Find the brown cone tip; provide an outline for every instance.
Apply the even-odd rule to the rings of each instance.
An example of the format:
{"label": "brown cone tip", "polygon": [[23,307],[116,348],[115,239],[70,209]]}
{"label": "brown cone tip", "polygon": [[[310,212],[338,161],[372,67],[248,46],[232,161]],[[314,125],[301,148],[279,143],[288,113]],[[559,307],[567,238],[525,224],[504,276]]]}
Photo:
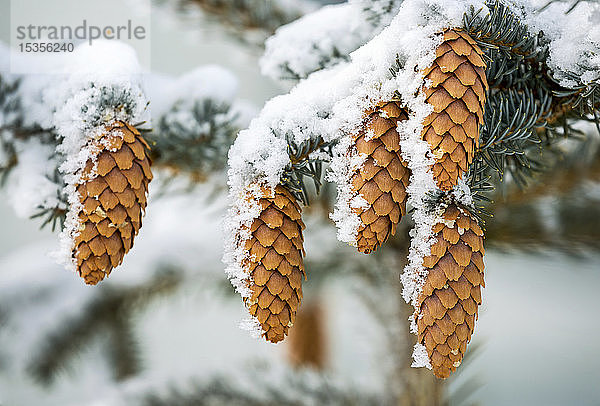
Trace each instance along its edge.
{"label": "brown cone tip", "polygon": [[421,294],[418,299],[417,313],[418,341],[425,346],[435,375],[439,378],[447,378],[461,363],[473,332],[478,313],[478,307],[481,303],[481,288],[484,287],[483,232],[476,220],[468,211],[455,205],[449,205],[443,214],[443,220],[434,225],[435,242],[431,248],[431,254],[424,258],[424,267],[429,271]]}
{"label": "brown cone tip", "polygon": [[[75,239],[73,254],[77,264],[78,271],[86,284],[95,285],[111,273],[112,269],[121,263],[125,254],[132,248],[133,240],[141,226],[142,216],[146,206],[146,196],[149,183],[153,177],[150,168],[151,162],[148,156],[149,147],[137,129],[125,122],[116,122],[112,127],[108,128],[101,138],[95,142],[99,151],[94,162],[88,161],[81,177],[81,183],[76,187],[83,207],[78,216],[80,223],[80,232]],[[91,175],[94,170],[96,175]]]}
{"label": "brown cone tip", "polygon": [[252,295],[244,300],[249,311],[259,322],[265,339],[276,344],[284,339],[295,320],[297,311],[302,298],[302,280],[306,278],[303,260],[304,253],[302,229],[306,228],[301,218],[301,208],[289,191],[282,186],[276,186],[274,196],[264,189],[264,197],[260,198],[259,203],[262,208],[260,215],[253,221],[250,231],[252,237],[245,242],[245,247],[251,256],[241,264],[249,275],[249,287]]}
{"label": "brown cone tip", "polygon": [[397,102],[381,103],[369,114],[360,130],[355,136],[354,145],[359,153],[366,155],[366,159],[359,169],[351,176],[351,183],[353,191],[367,201],[367,207],[354,209],[361,221],[357,234],[357,247],[359,251],[368,254],[374,251],[391,236],[395,234],[396,228],[402,217],[406,212],[406,189],[409,183],[410,171],[401,157],[399,142],[400,138],[396,128],[399,121],[408,119],[406,112]]}
{"label": "brown cone tip", "polygon": [[458,180],[467,169],[479,144],[479,130],[482,123],[488,85],[485,73],[486,65],[483,59],[483,52],[473,39],[465,31],[450,29],[445,31],[443,41],[436,51],[436,57],[432,65],[425,70],[425,79],[431,82],[423,88],[427,102],[433,106],[434,110],[425,120],[422,136],[430,145],[435,161],[432,170],[438,187],[443,190],[450,190],[457,184]]}

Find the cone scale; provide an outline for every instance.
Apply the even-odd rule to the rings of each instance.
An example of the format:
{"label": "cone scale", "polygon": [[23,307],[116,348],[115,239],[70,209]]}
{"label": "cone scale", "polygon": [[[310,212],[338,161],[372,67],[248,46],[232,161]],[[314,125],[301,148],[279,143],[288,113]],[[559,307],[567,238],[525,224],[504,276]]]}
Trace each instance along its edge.
{"label": "cone scale", "polygon": [[450,190],[457,184],[459,179],[467,170],[479,145],[479,130],[482,123],[488,85],[485,73],[486,65],[483,59],[483,53],[477,44],[465,31],[450,29],[443,32],[443,42],[436,50],[436,56],[432,65],[424,71],[426,83],[423,89],[427,103],[433,106],[433,112],[425,119],[422,137],[430,146],[435,161],[432,170],[437,186],[443,190]]}
{"label": "cone scale", "polygon": [[485,286],[483,257],[484,253],[483,232],[476,220],[467,210],[459,206],[451,204],[444,211],[440,220],[433,226],[434,242],[431,248],[431,254],[423,259],[423,266],[428,272],[422,291],[417,301],[417,311],[415,315],[418,329],[418,342],[425,346],[434,374],[440,378],[447,378],[461,363],[472,335],[478,314],[478,307],[481,303],[481,288]]}
{"label": "cone scale", "polygon": [[354,145],[358,153],[366,155],[365,162],[351,175],[351,186],[354,193],[361,196],[367,202],[367,206],[354,209],[360,220],[356,241],[357,249],[361,252],[368,254],[375,250],[391,236],[395,234],[396,228],[402,217],[406,212],[407,187],[409,182],[410,172],[400,155],[399,136],[396,128],[399,121],[408,119],[406,111],[400,107],[399,103],[393,102],[381,103],[368,115],[361,129],[354,138]]}
{"label": "cone scale", "polygon": [[150,168],[151,163],[148,154],[149,147],[138,131],[132,126],[123,122],[116,122],[103,133],[100,138],[94,141],[97,148],[97,153],[93,160],[89,158],[76,187],[82,208],[78,214],[79,232],[75,238],[72,255],[75,260],[79,274],[87,284],[94,285],[103,280],[116,267],[123,261],[124,256],[132,247],[134,238],[138,233],[142,223],[142,216],[147,204],[146,197],[149,183],[153,177]]}
{"label": "cone scale", "polygon": [[306,278],[303,260],[304,255],[302,231],[305,227],[301,217],[301,208],[289,191],[282,186],[277,186],[273,195],[267,190],[262,191],[263,196],[259,200],[262,212],[252,223],[250,230],[251,236],[244,244],[250,256],[242,262],[242,267],[249,274],[248,284],[251,294],[245,301],[250,314],[258,320],[264,338],[268,341],[275,343],[282,341],[295,321],[298,308],[302,299],[302,280]]}

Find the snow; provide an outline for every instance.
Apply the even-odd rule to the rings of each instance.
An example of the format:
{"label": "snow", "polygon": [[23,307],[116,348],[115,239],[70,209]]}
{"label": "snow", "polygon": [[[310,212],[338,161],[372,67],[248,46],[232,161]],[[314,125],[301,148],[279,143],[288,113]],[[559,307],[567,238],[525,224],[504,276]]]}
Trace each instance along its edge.
{"label": "snow", "polygon": [[[237,292],[244,298],[250,297],[251,292],[247,284],[249,275],[242,265],[244,259],[248,258],[249,253],[244,247],[245,242],[251,238],[250,230],[253,220],[259,216],[261,211],[261,207],[258,202],[262,194],[259,184],[251,184],[234,199],[232,207],[228,210],[228,216],[225,220],[224,224],[225,236],[225,248],[223,260],[226,265],[225,270]],[[249,327],[256,324],[252,321],[246,321],[243,326]]]}
{"label": "snow", "polygon": [[415,344],[412,356],[413,358],[413,362],[410,367],[419,368],[424,367],[429,369],[433,369],[432,368],[427,351],[426,347],[419,343]]}
{"label": "snow", "polygon": [[93,45],[85,44],[79,45],[65,64],[65,73],[69,73],[71,82],[78,81],[82,83],[94,82],[104,84],[119,84],[126,85],[136,82],[135,78],[139,77],[141,70],[135,51],[132,47],[122,42],[105,40],[97,40]]}
{"label": "snow", "polygon": [[[424,102],[424,94],[420,93],[417,107],[420,115],[411,115],[408,120],[398,123],[398,131],[401,136],[400,143],[402,156],[411,171],[410,183],[407,189],[408,199],[407,203],[414,208],[412,216],[415,226],[410,232],[411,244],[408,256],[408,262],[401,277],[403,288],[403,296],[406,302],[416,307],[416,301],[427,276],[427,272],[423,267],[423,258],[429,254],[433,236],[432,229],[436,221],[436,213],[432,213],[428,204],[430,200],[429,193],[436,191],[437,189],[431,170],[434,160],[428,143],[421,138],[423,127],[422,122],[432,110],[432,107]],[[414,332],[414,324],[411,328]]]}
{"label": "snow", "polygon": [[401,1],[393,0],[351,0],[346,3],[326,6],[295,21],[277,29],[276,33],[265,42],[265,52],[260,61],[262,73],[274,79],[290,79],[305,78],[312,72],[335,65],[349,59],[349,54],[370,40],[387,26],[396,14]]}
{"label": "snow", "polygon": [[261,337],[262,333],[262,328],[259,321],[256,317],[248,316],[239,323],[239,327],[243,330],[248,331],[253,338],[257,339]]}
{"label": "snow", "polygon": [[[600,81],[600,4],[596,2],[582,2],[572,11],[568,14],[564,14],[571,6],[572,2],[554,2],[541,12],[537,13],[531,12],[531,4],[525,15],[525,21],[535,33],[542,31],[549,48],[549,55],[547,63],[555,79],[563,86],[569,88],[574,88],[583,84],[585,85]],[[534,0],[533,5],[540,6],[540,0]]]}
{"label": "snow", "polygon": [[337,191],[338,196],[335,205],[334,212],[330,214],[330,218],[338,227],[337,239],[356,247],[357,232],[360,226],[361,222],[357,209],[368,207],[368,202],[361,196],[355,193],[351,186],[352,174],[362,166],[366,158],[363,154],[358,154],[356,150],[352,146],[350,137],[346,137],[335,146],[335,152],[337,156],[343,156],[344,152],[348,151],[355,154],[347,159],[334,159],[330,167],[330,170],[326,179],[331,182],[335,182],[338,186]]}
{"label": "snow", "polygon": [[464,178],[459,178],[457,184],[452,191],[452,195],[455,202],[461,202],[464,206],[469,207],[474,207],[474,200],[473,196],[469,187],[466,183]]}
{"label": "snow", "polygon": [[313,71],[336,64],[345,59],[347,55],[372,38],[374,28],[370,22],[365,20],[361,1],[351,1],[343,4],[326,6],[295,21],[277,29],[276,33],[265,42],[265,52],[260,62],[262,74],[275,79],[288,79],[291,74],[304,78]]}

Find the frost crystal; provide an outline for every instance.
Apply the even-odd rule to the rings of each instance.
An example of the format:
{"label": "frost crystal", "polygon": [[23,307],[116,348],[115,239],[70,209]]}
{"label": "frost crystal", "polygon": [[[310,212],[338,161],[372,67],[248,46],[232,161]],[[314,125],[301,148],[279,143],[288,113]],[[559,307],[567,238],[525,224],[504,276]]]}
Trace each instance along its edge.
{"label": "frost crystal", "polygon": [[412,356],[413,360],[411,367],[417,368],[424,367],[429,369],[433,369],[432,368],[427,351],[426,347],[418,342],[414,347]]}
{"label": "frost crystal", "polygon": [[248,317],[240,322],[240,328],[249,332],[253,338],[259,338],[262,334],[262,328],[260,324],[260,323],[256,317]]}
{"label": "frost crystal", "polygon": [[224,224],[226,238],[225,245],[225,252],[223,260],[227,266],[225,270],[237,292],[244,298],[249,297],[251,293],[247,284],[249,276],[242,266],[243,261],[247,258],[249,254],[245,247],[245,242],[251,238],[250,229],[253,221],[260,215],[261,207],[258,202],[260,197],[260,188],[258,184],[252,184],[247,187],[245,192],[241,193],[232,200],[233,204],[230,208]]}

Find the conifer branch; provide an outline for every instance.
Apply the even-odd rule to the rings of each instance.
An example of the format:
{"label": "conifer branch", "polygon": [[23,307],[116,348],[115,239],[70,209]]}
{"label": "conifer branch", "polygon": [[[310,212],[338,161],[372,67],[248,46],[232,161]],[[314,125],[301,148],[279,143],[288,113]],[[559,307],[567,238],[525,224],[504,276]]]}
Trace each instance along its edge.
{"label": "conifer branch", "polygon": [[290,157],[290,163],[284,170],[281,180],[281,184],[288,189],[296,199],[305,205],[309,205],[309,194],[304,180],[305,176],[312,180],[317,193],[320,193],[323,164],[325,160],[323,155],[314,157],[313,154],[321,152],[325,153],[325,156],[331,156],[333,143],[325,142],[319,135],[316,138],[305,141],[299,145],[294,142],[291,137],[288,137],[288,153]]}
{"label": "conifer branch", "polygon": [[[225,165],[228,151],[239,129],[237,124],[238,114],[233,112],[230,105],[223,103],[218,103],[210,98],[195,102],[190,111],[184,110],[178,105],[173,106],[170,111],[161,116],[152,130],[147,133],[147,137],[151,144],[151,157],[155,166],[169,168],[176,172],[186,173],[197,179],[203,179],[211,172],[222,170]],[[187,118],[182,121],[181,116]]]}
{"label": "conifer branch", "polygon": [[63,229],[67,211],[68,203],[68,198],[64,190],[65,185],[64,180],[57,168],[50,179],[56,186],[56,195],[52,205],[48,207],[47,205],[39,205],[37,212],[30,216],[30,219],[41,219],[42,221],[40,229],[50,225],[52,232]]}
{"label": "conifer branch", "polygon": [[302,15],[302,7],[287,7],[277,1],[259,0],[185,0],[182,4],[189,3],[196,4],[206,13],[215,17],[223,24],[237,31],[244,30],[255,30],[259,29],[271,33],[280,26],[296,19]]}
{"label": "conifer branch", "polygon": [[483,9],[476,10],[472,6],[469,13],[464,15],[463,24],[466,29],[483,49],[494,50],[501,52],[504,57],[511,58],[523,58],[530,59],[538,53],[538,37],[530,34],[529,29],[520,20],[518,16],[514,13],[503,3],[497,0],[493,3],[488,3],[489,13],[482,15]]}
{"label": "conifer branch", "polygon": [[33,357],[28,367],[29,374],[43,385],[51,385],[56,375],[67,368],[71,359],[94,342],[94,338],[103,335],[107,329],[112,334],[110,343],[111,349],[111,362],[116,379],[124,378],[138,372],[140,367],[138,357],[134,355],[137,351],[137,343],[131,333],[131,316],[136,310],[160,296],[171,293],[179,285],[180,276],[171,270],[164,270],[157,273],[155,277],[140,285],[131,287],[115,287],[108,285],[101,287],[91,301],[86,304],[76,316],[62,320],[58,327],[48,333],[38,351]]}
{"label": "conifer branch", "polygon": [[366,394],[347,388],[340,388],[329,381],[326,376],[312,374],[311,379],[300,371],[293,374],[287,374],[282,377],[283,382],[275,381],[254,371],[252,371],[252,381],[258,391],[250,391],[234,383],[239,380],[221,376],[211,378],[204,382],[196,382],[193,386],[191,391],[171,388],[166,395],[154,394],[149,394],[142,398],[141,405],[146,406],[168,406],[173,405],[186,406],[210,404],[271,406],[279,405],[288,406],[299,406],[307,404],[323,405],[376,406],[391,405],[393,400],[373,394]]}

